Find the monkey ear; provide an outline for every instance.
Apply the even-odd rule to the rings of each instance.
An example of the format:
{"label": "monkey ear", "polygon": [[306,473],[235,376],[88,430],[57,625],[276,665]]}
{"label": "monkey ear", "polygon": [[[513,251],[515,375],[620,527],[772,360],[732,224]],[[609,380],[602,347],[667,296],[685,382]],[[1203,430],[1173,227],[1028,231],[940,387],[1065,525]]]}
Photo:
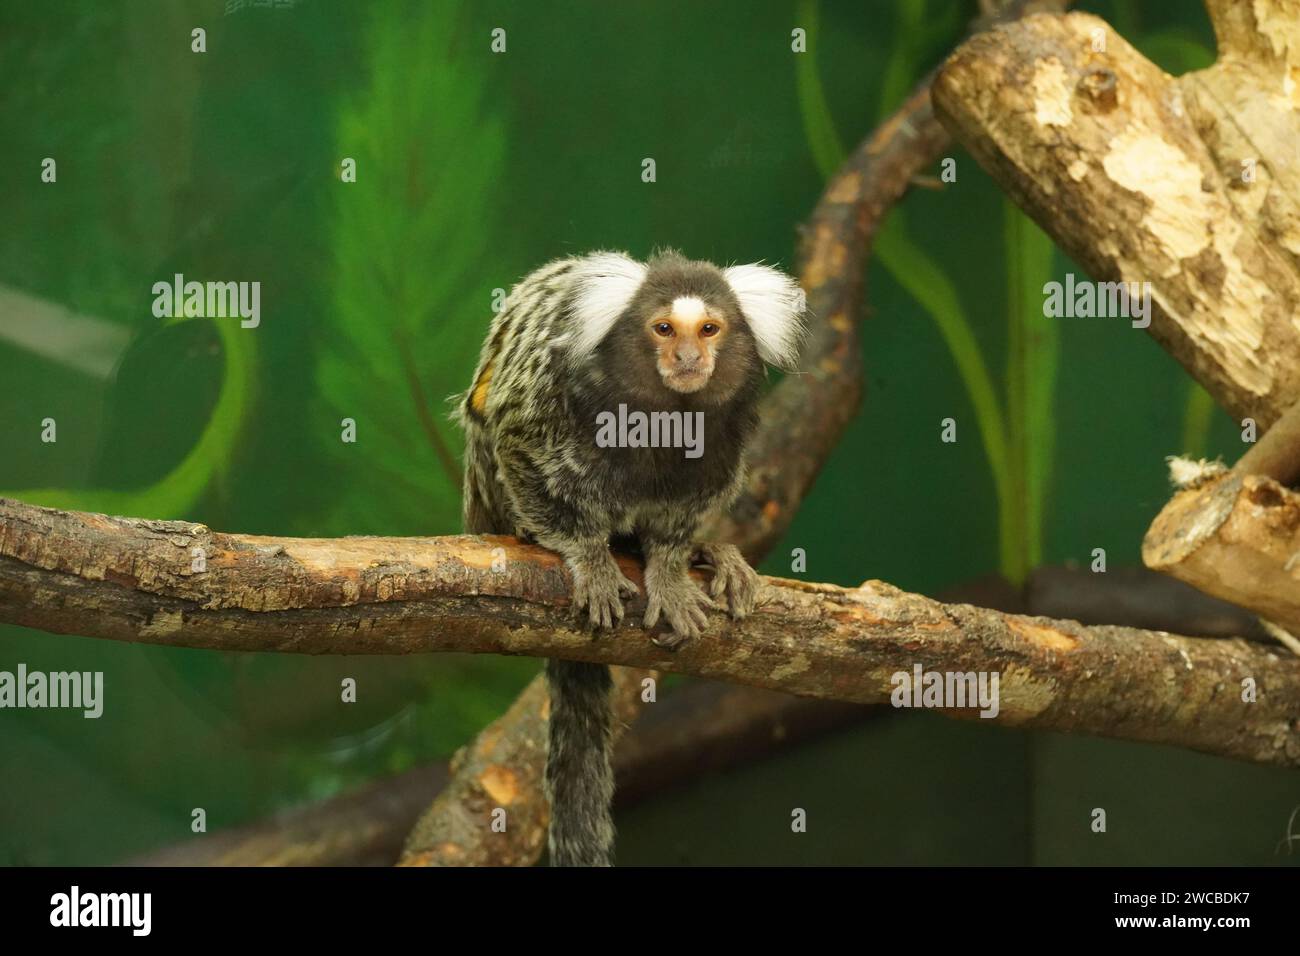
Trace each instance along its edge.
{"label": "monkey ear", "polygon": [[806,308],[805,294],[794,279],[778,270],[760,263],[728,267],[722,272],[736,296],[763,360],[769,364],[787,371],[794,370],[806,331],[803,319]]}
{"label": "monkey ear", "polygon": [[575,292],[573,308],[577,321],[575,331],[564,343],[571,361],[580,362],[590,356],[628,307],[646,275],[647,267],[624,253],[603,251],[589,254],[578,260],[573,277]]}

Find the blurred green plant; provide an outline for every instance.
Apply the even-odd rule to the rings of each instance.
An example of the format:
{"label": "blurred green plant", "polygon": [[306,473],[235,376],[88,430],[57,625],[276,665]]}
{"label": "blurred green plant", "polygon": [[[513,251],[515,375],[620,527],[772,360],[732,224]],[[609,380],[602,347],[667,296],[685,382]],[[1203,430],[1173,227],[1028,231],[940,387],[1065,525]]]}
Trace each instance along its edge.
{"label": "blurred green plant", "polygon": [[1003,199],[1004,241],[1007,275],[1007,388],[1010,503],[1001,510],[1006,522],[1001,537],[1003,568],[1009,579],[1019,584],[1043,560],[1043,521],[1055,447],[1055,423],[1054,404],[1060,348],[1059,324],[1043,314],[1043,286],[1052,273],[1053,245],[1049,238],[1010,201]]}
{"label": "blurred green plant", "polygon": [[15,498],[46,507],[161,519],[182,519],[200,498],[230,457],[254,399],[256,352],[253,337],[244,332],[233,317],[196,317],[176,316],[163,321],[164,327],[195,321],[211,321],[221,341],[223,356],[223,380],[217,401],[197,441],[181,461],[159,480],[136,490],[35,488],[0,492],[0,496]]}
{"label": "blurred green plant", "polygon": [[[447,419],[446,395],[464,386],[487,322],[491,281],[481,267],[502,208],[496,187],[503,177],[506,153],[505,123],[488,97],[485,57],[469,57],[457,39],[460,4],[432,5],[391,0],[374,6],[364,48],[370,83],[342,105],[337,125],[337,156],[356,159],[356,181],[333,189],[331,295],[333,300],[316,365],[317,391],[333,421],[319,431],[330,454],[362,492],[339,496],[337,520],[347,529],[446,532],[459,530],[460,435]],[[345,417],[357,421],[356,445],[342,443],[333,427]]]}
{"label": "blurred green plant", "polygon": [[[1059,343],[1056,330],[1042,320],[1042,286],[1051,274],[1052,243],[1009,202],[1004,202],[1004,245],[1007,263],[1008,347],[1004,412],[986,362],[954,284],[934,258],[908,236],[904,209],[894,208],[876,236],[873,253],[893,277],[927,312],[946,343],[971,404],[993,480],[998,506],[1001,574],[1013,583],[1020,583],[1042,558],[1042,527],[1054,445],[1053,401]],[[879,111],[881,121],[904,99],[929,51],[954,29],[958,8],[950,4],[933,16],[924,1],[899,6],[895,41],[885,68]],[[830,178],[846,158],[818,75],[814,54],[796,57],[796,82],[809,148],[823,177]],[[798,21],[806,25],[810,50],[815,51],[819,16],[818,0],[797,0]]]}
{"label": "blurred green plant", "polygon": [[[26,33],[7,20],[0,32],[0,110],[9,120],[1,149],[7,169],[17,157],[58,156],[60,176],[57,192],[12,196],[5,206],[7,228],[3,241],[4,281],[24,292],[120,327],[125,340],[140,308],[142,283],[171,274],[157,264],[168,255],[165,192],[156,166],[129,162],[159,134],[174,155],[186,155],[191,141],[175,128],[169,99],[140,101],[170,89],[169,84],[141,81],[120,67],[122,50],[130,47],[132,25],[161,23],[158,35],[165,36],[168,16],[186,17],[183,10],[140,20],[97,3],[80,0],[65,5],[59,17],[25,23]],[[42,486],[0,490],[0,494],[44,506],[155,518],[185,518],[228,464],[252,408],[256,378],[257,343],[230,318],[177,317],[160,322],[162,328],[197,321],[211,321],[223,349],[221,389],[196,442],[158,479],[131,489]],[[91,83],[100,96],[50,95]],[[146,338],[138,335],[127,348],[137,348]],[[26,16],[16,7],[5,15]]]}

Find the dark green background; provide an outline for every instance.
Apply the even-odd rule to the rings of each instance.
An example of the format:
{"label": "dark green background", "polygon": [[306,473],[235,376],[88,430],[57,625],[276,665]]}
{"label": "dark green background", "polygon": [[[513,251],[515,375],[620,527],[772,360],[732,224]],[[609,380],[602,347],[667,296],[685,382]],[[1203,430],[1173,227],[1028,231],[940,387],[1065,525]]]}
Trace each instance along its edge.
{"label": "dark green background", "polygon": [[[457,531],[457,479],[440,468],[427,430],[458,451],[441,399],[468,384],[493,293],[551,257],[607,246],[643,256],[659,244],[723,262],[792,262],[797,230],[824,186],[799,95],[789,32],[819,10],[820,28],[809,54],[843,146],[855,145],[909,86],[959,41],[973,2],[658,2],[372,3],[301,0],[290,9],[226,9],[225,2],[86,2],[0,5],[0,284],[124,330],[125,346],[110,376],[71,369],[53,344],[37,353],[13,343],[20,316],[0,314],[0,492],[48,504],[198,520],[214,528],[271,534],[433,534]],[[204,806],[213,831],[448,754],[496,715],[537,669],[536,661],[438,656],[374,659],[201,653],[0,629],[0,668],[104,670],[107,712],[96,722],[70,712],[0,711],[0,863],[106,863],[189,838],[190,808]],[[756,767],[709,778],[621,815],[621,862],[1271,863],[1300,789],[1293,774],[1158,747],[1012,731],[928,715],[892,714]],[[968,397],[937,327],[894,274],[873,262],[863,340],[868,385],[864,406],[766,570],[788,575],[791,548],[807,549],[807,579],[855,584],[870,576],[928,593],[999,570],[997,498]],[[1140,536],[1168,494],[1162,456],[1184,450],[1188,379],[1148,337],[1118,321],[1060,320],[1056,398],[1037,408],[1052,435],[1041,544],[1045,562],[1085,561],[1103,546],[1112,565],[1137,562]],[[902,207],[910,236],[954,284],[998,388],[1005,374],[1008,257],[1000,192],[957,150],[959,181],[941,191],[915,190]],[[1205,63],[1213,38],[1198,2],[1087,4],[1171,71]],[[262,282],[262,327],[245,331],[230,319],[164,323],[151,316],[152,284],[173,275]],[[1230,459],[1241,452],[1235,425],[1217,410],[1201,443]],[[359,679],[359,703],[339,704],[341,677]],[[790,807],[809,810],[809,833],[790,834]],[[358,159],[358,183],[338,181],[341,157]],[[943,417],[959,421],[956,445],[936,440]],[[358,420],[357,444],[338,441],[343,416]],[[1108,833],[1090,833],[1091,808],[1107,808]],[[489,53],[492,28],[508,30],[508,53]],[[58,183],[40,183],[40,161],[57,158]],[[57,419],[58,443],[40,443],[42,418]],[[193,27],[207,28],[207,53],[190,52]],[[645,156],[657,159],[657,183],[640,181]],[[1051,278],[1079,269],[1056,255]]]}

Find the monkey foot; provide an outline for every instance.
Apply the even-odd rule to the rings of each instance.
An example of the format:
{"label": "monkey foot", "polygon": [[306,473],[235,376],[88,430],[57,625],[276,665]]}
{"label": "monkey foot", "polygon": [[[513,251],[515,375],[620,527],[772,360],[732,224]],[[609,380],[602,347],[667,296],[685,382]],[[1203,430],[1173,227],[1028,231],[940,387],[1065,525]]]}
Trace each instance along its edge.
{"label": "monkey foot", "polygon": [[656,645],[669,649],[675,648],[685,641],[698,636],[707,622],[706,610],[720,610],[719,606],[686,574],[664,580],[653,580],[647,577],[647,606],[644,622],[646,628],[654,628],[662,615],[671,629],[671,633],[663,633],[651,638]]}
{"label": "monkey foot", "polygon": [[699,559],[715,569],[708,593],[717,601],[725,606],[734,619],[742,619],[754,609],[760,589],[760,579],[736,546],[728,544],[700,544],[696,552]]}
{"label": "monkey foot", "polygon": [[624,599],[640,594],[636,584],[626,577],[611,558],[609,562],[589,569],[574,569],[573,601],[575,613],[580,617],[585,609],[588,623],[592,629],[610,629],[616,627],[624,618]]}

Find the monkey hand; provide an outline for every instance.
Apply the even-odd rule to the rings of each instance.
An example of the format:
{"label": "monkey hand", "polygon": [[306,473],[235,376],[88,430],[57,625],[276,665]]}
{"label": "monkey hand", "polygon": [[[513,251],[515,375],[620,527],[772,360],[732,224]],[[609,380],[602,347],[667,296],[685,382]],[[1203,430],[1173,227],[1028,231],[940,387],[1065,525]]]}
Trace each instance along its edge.
{"label": "monkey hand", "polygon": [[613,558],[607,554],[604,561],[574,564],[570,566],[573,577],[573,602],[575,613],[579,615],[586,611],[588,622],[592,629],[609,629],[617,626],[624,617],[623,598],[636,596],[639,592],[637,585],[624,575]]}
{"label": "monkey hand", "polygon": [[706,609],[718,610],[718,606],[687,573],[661,575],[648,568],[646,578],[647,609],[644,619],[645,628],[654,628],[662,614],[672,631],[652,638],[655,644],[672,650],[685,641],[698,636],[707,622]]}
{"label": "monkey hand", "polygon": [[695,551],[697,559],[714,568],[714,573],[709,590],[710,595],[727,609],[733,619],[740,620],[754,609],[760,589],[760,578],[734,544],[700,544]]}

